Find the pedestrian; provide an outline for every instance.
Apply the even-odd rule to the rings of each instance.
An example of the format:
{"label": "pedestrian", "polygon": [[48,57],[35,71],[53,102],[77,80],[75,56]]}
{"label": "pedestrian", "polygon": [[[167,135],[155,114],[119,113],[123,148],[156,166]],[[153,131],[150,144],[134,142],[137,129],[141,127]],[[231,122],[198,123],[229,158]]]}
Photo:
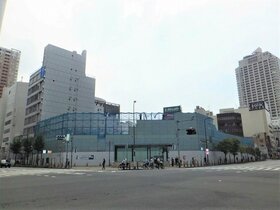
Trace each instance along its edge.
{"label": "pedestrian", "polygon": [[103,159],[102,166],[102,170],[105,170],[105,165],[106,161],[104,157]]}
{"label": "pedestrian", "polygon": [[174,158],[172,156],[171,160],[171,164],[173,168],[174,166]]}
{"label": "pedestrian", "polygon": [[192,159],[192,167],[195,167],[195,161],[193,156]]}

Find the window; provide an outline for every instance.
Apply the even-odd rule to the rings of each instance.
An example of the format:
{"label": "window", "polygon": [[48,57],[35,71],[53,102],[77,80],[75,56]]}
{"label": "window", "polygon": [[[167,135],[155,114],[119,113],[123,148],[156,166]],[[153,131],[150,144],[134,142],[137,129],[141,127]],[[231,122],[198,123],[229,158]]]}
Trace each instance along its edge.
{"label": "window", "polygon": [[11,120],[9,120],[5,122],[5,126],[10,124],[11,122]]}
{"label": "window", "polygon": [[10,131],[10,129],[6,129],[5,131],[4,129],[4,134],[11,132]]}

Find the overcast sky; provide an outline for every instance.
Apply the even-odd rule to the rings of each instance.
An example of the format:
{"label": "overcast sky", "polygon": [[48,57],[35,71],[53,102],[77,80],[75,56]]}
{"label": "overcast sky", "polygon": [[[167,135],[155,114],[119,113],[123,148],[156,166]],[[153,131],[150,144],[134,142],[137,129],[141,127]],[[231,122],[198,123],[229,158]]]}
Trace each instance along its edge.
{"label": "overcast sky", "polygon": [[136,111],[155,112],[162,111],[163,107],[168,106],[181,105],[184,112],[193,112],[194,108],[198,105],[217,113],[221,108],[238,107],[239,105],[235,74],[235,69],[238,65],[238,61],[250,54],[258,47],[280,57],[280,0],[148,0],[8,0],[4,17],[0,38],[0,46],[8,48],[14,48],[22,51],[18,77],[18,80],[28,81],[30,75],[41,66],[43,58],[43,49],[48,43],[73,51],[81,52],[87,49],[87,63],[86,72],[87,76],[96,77],[96,96],[121,105],[121,112],[131,112],[134,100],[138,101],[135,107]]}

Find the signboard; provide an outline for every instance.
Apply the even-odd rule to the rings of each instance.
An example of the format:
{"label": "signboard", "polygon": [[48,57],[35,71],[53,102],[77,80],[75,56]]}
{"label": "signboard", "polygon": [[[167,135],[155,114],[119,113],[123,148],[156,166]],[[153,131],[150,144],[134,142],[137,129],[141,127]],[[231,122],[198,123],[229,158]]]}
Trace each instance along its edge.
{"label": "signboard", "polygon": [[57,135],[56,138],[56,140],[65,140],[65,135]]}
{"label": "signboard", "polygon": [[175,106],[171,107],[164,107],[163,110],[164,114],[169,113],[170,114],[178,112],[182,112],[181,107],[182,106]]}
{"label": "signboard", "polygon": [[174,114],[169,113],[165,113],[164,115],[163,113],[163,120],[174,120]]}
{"label": "signboard", "polygon": [[259,102],[255,102],[249,103],[249,111],[261,110],[264,109],[268,110],[266,106],[266,105],[265,101],[257,101]]}
{"label": "signboard", "polygon": [[40,72],[40,78],[46,77],[45,76],[46,71],[45,67],[41,67]]}
{"label": "signboard", "polygon": [[94,155],[93,154],[91,155],[81,155],[76,157],[76,159],[87,160],[94,160]]}

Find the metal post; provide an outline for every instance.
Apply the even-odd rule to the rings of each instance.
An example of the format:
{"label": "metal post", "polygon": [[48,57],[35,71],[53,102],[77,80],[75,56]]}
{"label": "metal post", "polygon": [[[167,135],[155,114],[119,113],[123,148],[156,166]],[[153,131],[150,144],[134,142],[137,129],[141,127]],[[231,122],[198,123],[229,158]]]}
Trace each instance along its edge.
{"label": "metal post", "polygon": [[74,138],[73,140],[73,135],[70,137],[71,141],[71,169],[73,165],[73,147],[74,149],[73,145],[73,142]]}
{"label": "metal post", "polygon": [[181,163],[180,152],[180,148],[179,133],[180,129],[179,127],[179,123],[184,122],[192,121],[194,118],[194,116],[192,116],[191,119],[185,120],[180,120],[182,121],[177,120],[176,123],[176,130],[177,146],[178,158],[179,164],[178,162],[179,166],[180,167],[181,167]]}
{"label": "metal post", "polygon": [[177,120],[176,123],[177,130],[176,131],[177,145],[178,158],[179,164],[179,168],[180,166],[180,151],[179,144],[180,146],[179,141],[179,122],[181,122]]}
{"label": "metal post", "polygon": [[132,156],[132,160],[134,163],[134,167],[135,165],[135,105],[136,101],[133,101],[133,145],[132,154],[133,152]]}
{"label": "metal post", "polygon": [[65,168],[68,168],[68,141],[66,141],[66,163]]}
{"label": "metal post", "polygon": [[109,142],[109,166],[111,166],[110,155],[111,142],[110,140]]}
{"label": "metal post", "polygon": [[207,154],[209,150],[208,149],[208,141],[207,137],[206,124],[206,120],[209,119],[213,119],[209,117],[208,117],[204,119],[204,124],[205,138],[205,153],[206,163],[208,166],[209,162],[209,158],[208,154]]}

